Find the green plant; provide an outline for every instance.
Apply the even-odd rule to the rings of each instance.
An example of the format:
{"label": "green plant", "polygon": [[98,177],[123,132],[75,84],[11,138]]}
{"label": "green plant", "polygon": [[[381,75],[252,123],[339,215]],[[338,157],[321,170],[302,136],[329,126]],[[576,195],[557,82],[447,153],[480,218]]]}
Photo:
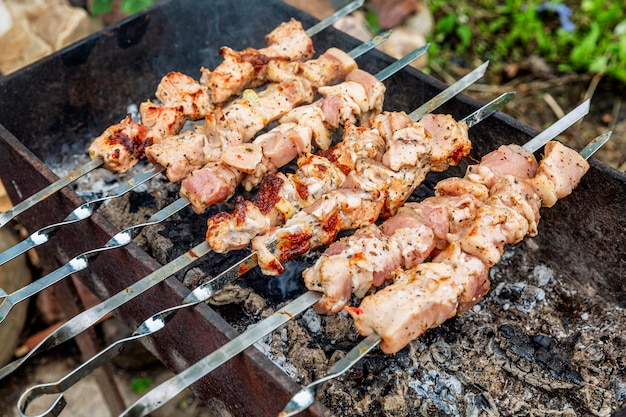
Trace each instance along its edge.
{"label": "green plant", "polygon": [[[156,0],[121,0],[120,10],[123,12],[128,14],[132,14],[152,5]],[[114,0],[93,0],[90,8],[91,12],[94,16],[98,16],[111,11],[113,7]]]}
{"label": "green plant", "polygon": [[152,382],[152,378],[133,378],[131,381],[131,389],[134,393],[139,394],[148,391]]}
{"label": "green plant", "polygon": [[432,0],[429,4],[437,23],[429,40],[433,45],[433,56],[440,55],[443,65],[453,56],[480,56],[495,63],[510,62],[520,62],[532,55],[538,55],[561,72],[578,71],[605,74],[626,84],[626,18],[620,1],[608,2],[601,0],[561,1],[515,0],[485,0],[452,2],[441,0]]}

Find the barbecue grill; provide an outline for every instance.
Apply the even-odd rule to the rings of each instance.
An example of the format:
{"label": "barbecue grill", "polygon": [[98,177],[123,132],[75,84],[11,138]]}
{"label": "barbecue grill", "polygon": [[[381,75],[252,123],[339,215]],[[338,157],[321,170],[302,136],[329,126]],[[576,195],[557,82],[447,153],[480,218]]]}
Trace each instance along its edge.
{"label": "barbecue grill", "polygon": [[[236,49],[261,46],[266,33],[280,23],[294,17],[310,28],[316,20],[278,1],[254,2],[217,0],[212,2],[177,1],[165,2],[121,22],[0,80],[0,176],[13,202],[19,202],[59,178],[49,167],[78,166],[67,156],[84,154],[92,138],[125,116],[128,106],[153,96],[156,85],[166,72],[176,70],[198,78],[200,67],[214,68],[219,62],[218,49],[225,44]],[[572,288],[592,288],[593,301],[626,309],[626,176],[593,159],[592,168],[572,195],[543,213],[538,237],[532,239],[533,250],[525,252],[527,264],[544,265],[554,270]],[[220,401],[235,415],[275,415],[301,386],[258,350],[249,349],[194,385],[194,392],[205,402]],[[221,314],[205,304],[183,311],[163,330],[144,343],[173,372],[181,371],[237,335],[225,309]],[[162,266],[152,255],[133,243],[125,248],[103,253],[79,278],[103,300]],[[52,271],[79,253],[98,247],[119,231],[113,220],[97,213],[89,220],[62,229],[46,244],[38,249],[45,272]],[[442,90],[445,85],[413,68],[407,68],[387,80],[386,110],[412,110]],[[523,144],[538,132],[507,115],[499,114],[472,128],[473,154],[476,159],[504,143]],[[173,277],[115,311],[131,329],[158,310],[179,304],[189,290],[177,277]],[[68,187],[21,214],[18,219],[31,232],[59,220],[84,202],[75,191]],[[202,241],[205,218],[188,212],[164,224],[175,247],[167,261]],[[360,42],[330,27],[312,39],[318,53],[332,46],[348,51]],[[245,254],[245,250],[225,255],[208,256],[198,265],[208,274],[216,274]],[[459,119],[479,107],[480,103],[461,95],[439,109]],[[614,392],[613,412],[626,401],[619,393],[626,385],[626,372],[623,359],[606,389]],[[394,60],[375,50],[357,60],[361,68],[375,74]],[[433,184],[444,176],[463,174],[465,163],[445,173],[431,176],[413,195],[414,200],[429,194]],[[607,322],[606,345],[626,344],[626,334],[613,335]],[[305,415],[331,415],[331,411],[318,402]],[[510,299],[511,287],[500,288],[497,297]],[[523,329],[530,334],[539,334],[546,329]],[[515,331],[504,327],[501,334]],[[463,330],[451,325],[449,330]],[[624,324],[623,316],[615,315]]]}

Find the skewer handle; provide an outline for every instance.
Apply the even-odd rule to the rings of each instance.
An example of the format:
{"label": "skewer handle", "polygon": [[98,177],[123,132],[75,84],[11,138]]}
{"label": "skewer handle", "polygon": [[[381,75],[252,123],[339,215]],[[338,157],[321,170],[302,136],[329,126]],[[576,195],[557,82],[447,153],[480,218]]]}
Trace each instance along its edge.
{"label": "skewer handle", "polygon": [[[113,343],[109,347],[93,357],[56,382],[34,385],[24,392],[20,397],[17,404],[18,411],[22,417],[58,417],[61,412],[67,404],[67,403],[62,393],[67,390],[94,370],[105,363],[109,361],[122,352],[127,342],[133,341],[145,335],[131,336]],[[37,398],[49,394],[60,394],[55,400],[50,407],[43,412],[35,415],[26,414],[27,406]]]}
{"label": "skewer handle", "polygon": [[271,332],[277,329],[295,316],[309,308],[319,300],[320,294],[316,292],[308,291],[269,317],[243,333],[220,348],[160,385],[146,394],[119,416],[136,417],[144,416],[160,407],[164,403],[170,400],[208,373],[220,366],[234,356],[240,353]]}
{"label": "skewer handle", "polygon": [[104,197],[92,200],[81,205],[72,211],[63,221],[46,226],[31,234],[28,238],[0,254],[0,266],[7,262],[32,248],[36,247],[47,242],[62,226],[68,225],[89,218],[104,202],[121,196],[149,180],[164,171],[164,167],[156,166],[151,169],[140,174],[114,188],[109,194]]}
{"label": "skewer handle", "polygon": [[349,370],[365,356],[376,346],[380,343],[381,339],[379,335],[373,333],[364,339],[333,365],[329,370],[326,376],[315,381],[298,391],[290,400],[282,411],[278,415],[278,417],[291,417],[309,408],[315,402],[315,396],[318,386],[329,380],[340,376]]}
{"label": "skewer handle", "polygon": [[71,172],[67,175],[51,184],[35,194],[19,203],[12,208],[0,214],[0,227],[2,227],[15,217],[41,201],[42,201],[79,178],[103,164],[102,158],[96,158]]}

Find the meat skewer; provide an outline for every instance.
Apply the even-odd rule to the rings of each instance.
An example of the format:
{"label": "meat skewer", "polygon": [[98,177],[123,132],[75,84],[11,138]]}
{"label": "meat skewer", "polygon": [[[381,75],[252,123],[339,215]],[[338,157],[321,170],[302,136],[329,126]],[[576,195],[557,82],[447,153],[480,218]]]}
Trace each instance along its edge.
{"label": "meat skewer", "polygon": [[[305,410],[312,405],[315,400],[315,394],[319,386],[323,383],[331,379],[341,376],[362,359],[375,347],[379,345],[382,339],[380,335],[376,333],[371,333],[331,367],[325,377],[319,379],[311,383],[296,393],[290,400],[282,411],[277,415],[280,417],[286,417],[293,416]],[[580,158],[587,160],[598,149],[609,140],[612,132],[606,132],[595,139],[584,148],[580,153]],[[452,251],[438,257],[432,262],[445,262],[446,258]],[[457,308],[455,313],[466,311],[469,306],[465,306],[461,309]]]}
{"label": "meat skewer", "polygon": [[[31,356],[36,353],[53,347],[70,339],[83,331],[123,304],[157,284],[172,274],[194,262],[198,258],[209,252],[209,246],[204,242],[187,253],[129,287],[126,291],[121,292],[111,297],[107,300],[83,312],[71,319],[63,326],[50,335],[25,356],[0,369],[0,380],[16,369]],[[131,337],[134,339],[152,334],[166,324],[173,316],[173,312],[186,307],[207,300],[215,289],[221,288],[225,283],[235,279],[246,271],[246,260],[242,260],[212,280],[195,289],[192,293],[188,295],[180,306],[160,312],[144,322],[137,330],[137,335]],[[467,86],[461,79],[431,100],[434,107],[445,102],[444,97],[452,98]],[[105,359],[94,357],[92,362],[85,363],[84,367],[89,370],[75,369],[75,373],[89,372]],[[69,375],[63,384],[74,384],[79,378]],[[419,110],[424,113],[436,109],[424,104]],[[120,344],[112,345],[107,349],[115,351],[125,343],[120,340]],[[115,353],[102,351],[101,356],[109,357]],[[248,256],[247,261],[252,262],[253,256]],[[473,114],[484,114],[481,109]],[[62,388],[56,387],[57,392],[61,392]],[[50,391],[54,388],[45,388]],[[250,263],[249,267],[254,266]]]}
{"label": "meat skewer", "polygon": [[[91,261],[104,251],[121,247],[131,242],[134,235],[144,226],[159,223],[188,205],[189,201],[184,198],[180,198],[171,204],[153,215],[147,222],[127,228],[114,236],[103,246],[83,253],[75,257],[63,266],[32,283],[8,295],[4,292],[0,293],[1,304],[0,305],[0,323],[4,320],[14,305],[28,298],[73,273],[86,269]],[[149,285],[146,289],[166,278],[181,268],[183,264],[187,264],[209,252],[208,245],[203,245],[193,249],[175,261],[160,269],[158,275],[165,274],[156,282],[149,284],[152,279],[147,279],[144,283]],[[421,53],[413,53],[395,62],[381,72],[389,76],[396,72],[414,60]],[[142,291],[134,293],[129,292],[124,294],[127,300],[129,295],[138,296]],[[418,51],[425,52],[426,48],[419,48]]]}
{"label": "meat skewer", "polygon": [[[39,202],[42,201],[86,174],[103,165],[104,160],[100,158],[96,158],[75,169],[64,177],[58,180],[36,193],[22,201],[16,204],[10,209],[0,214],[0,227],[5,225],[14,218]],[[340,18],[350,13],[363,5],[363,0],[356,0],[325,19],[319,22],[308,30],[307,33],[310,37],[320,32],[335,22]]]}
{"label": "meat skewer", "polygon": [[[189,199],[192,208],[197,214],[205,211],[207,207],[218,201],[222,201],[233,195],[237,186],[243,178],[246,172],[251,172],[257,168],[264,155],[272,155],[275,161],[281,160],[281,165],[285,165],[298,150],[305,151],[311,147],[311,135],[307,135],[306,126],[298,124],[295,128],[291,122],[286,129],[284,123],[266,134],[259,136],[253,143],[232,143],[222,147],[221,161],[212,162],[199,169],[194,171],[182,181],[180,195]],[[384,86],[380,75],[373,76],[357,69],[348,74],[346,81],[329,89],[339,88],[345,85],[358,86],[360,92],[372,98],[365,106],[358,109],[351,109],[355,112],[375,110],[378,106],[382,106],[382,102],[384,95]],[[290,133],[286,131],[288,143],[295,148],[290,152],[274,140],[270,140],[265,147],[264,140],[278,130],[285,130],[298,131]],[[346,107],[344,102],[351,102],[352,95],[347,94],[343,96],[332,95],[326,97],[338,99],[342,107]],[[426,47],[415,50],[408,59],[416,55],[421,55]],[[323,93],[323,87],[318,90]],[[296,108],[291,111],[296,111],[301,108]]]}
{"label": "meat skewer", "polygon": [[[104,251],[118,248],[127,245],[143,227],[159,223],[187,206],[191,203],[189,199],[182,197],[177,200],[150,217],[146,222],[129,227],[113,236],[101,247],[81,253],[70,260],[65,265],[18,290],[8,295],[0,289],[0,299],[2,303],[0,307],[0,323],[4,320],[14,305],[27,299],[71,274],[87,269],[89,262],[96,258]],[[390,75],[407,65],[427,50],[427,46],[418,49],[390,65],[385,73]],[[224,200],[227,195],[223,195]]]}
{"label": "meat skewer", "polygon": [[[402,113],[387,113],[375,116],[369,123],[373,128],[358,127],[349,122],[344,127],[344,140],[319,155],[304,154],[298,160],[299,169],[293,174],[265,175],[258,193],[252,201],[244,201],[242,197],[237,198],[235,209],[232,213],[219,213],[208,219],[206,238],[214,251],[221,253],[246,246],[257,235],[267,233],[271,227],[279,226],[296,212],[312,205],[323,195],[340,187],[345,180],[347,174],[355,168],[356,161],[364,157],[382,160],[386,138],[390,138],[393,132],[414,121],[421,119],[424,113],[418,109],[409,115]],[[484,63],[457,82],[457,86],[469,85],[482,76],[488,63]]]}
{"label": "meat skewer", "polygon": [[314,306],[317,312],[323,314],[334,314],[344,309],[352,293],[361,299],[371,288],[381,286],[393,278],[393,271],[399,268],[407,269],[421,263],[435,251],[445,249],[449,243],[466,231],[481,206],[485,204],[492,186],[504,175],[510,174],[519,179],[533,178],[537,169],[537,163],[531,152],[517,145],[504,145],[484,157],[479,164],[470,166],[462,178],[454,177],[440,181],[435,187],[435,196],[429,197],[417,203],[407,203],[400,207],[396,214],[387,219],[379,226],[372,224],[358,230],[352,235],[341,239],[331,244],[312,266],[303,272],[305,286],[310,290],[323,293],[321,300]]}
{"label": "meat skewer", "polygon": [[[247,88],[241,96],[224,105],[200,111],[196,109],[207,107],[193,93],[188,106],[197,113],[192,116],[184,115],[191,120],[204,119],[204,126],[178,134],[180,127],[171,130],[168,123],[163,134],[160,129],[157,134],[137,129],[137,134],[131,133],[132,146],[118,140],[108,132],[95,139],[88,150],[93,158],[102,156],[106,167],[115,172],[124,172],[145,157],[154,164],[159,164],[167,168],[166,175],[173,183],[183,179],[190,171],[210,162],[219,161],[225,148],[247,142],[270,122],[277,119],[295,107],[312,102],[316,89],[342,81],[349,73],[357,68],[355,58],[387,39],[390,31],[377,36],[349,53],[332,47],[318,58],[304,62],[289,62],[290,66],[280,70],[279,61],[268,63],[268,74],[281,73],[278,77],[264,89],[258,92]],[[172,106],[185,102],[184,96],[178,97],[179,88],[172,88]],[[134,125],[135,121],[123,121],[119,126],[126,131],[126,124]],[[163,96],[163,92],[157,91],[157,96]],[[146,119],[142,112],[142,120]]]}
{"label": "meat skewer", "polygon": [[456,123],[450,116],[429,116],[418,123],[412,122],[400,125],[398,130],[385,132],[386,127],[378,125],[378,129],[386,139],[386,151],[382,157],[382,163],[366,158],[357,160],[342,186],[323,195],[312,205],[294,215],[282,226],[252,239],[252,249],[257,252],[258,263],[262,273],[268,275],[278,275],[284,272],[282,263],[315,248],[332,243],[340,231],[359,228],[372,223],[379,218],[386,218],[394,214],[430,171],[442,171],[455,164],[468,153],[471,146],[467,133],[468,126],[465,120]]}
{"label": "meat skewer", "polygon": [[[154,177],[165,170],[168,171],[164,166],[157,165],[151,169],[140,174],[128,181],[120,188],[111,193],[108,197],[87,202],[77,208],[68,215],[62,222],[47,226],[35,232],[28,238],[24,241],[0,254],[0,266],[30,249],[47,242],[48,240],[61,226],[85,219],[91,216],[100,205],[105,201],[116,197],[124,193]],[[357,57],[361,54],[370,50],[388,38],[389,32],[379,35],[351,51],[346,55]],[[188,161],[189,157],[189,153],[185,154],[186,150],[183,146],[181,150],[171,149],[175,154],[181,156],[184,161]],[[184,206],[171,213],[173,214]]]}
{"label": "meat skewer", "polygon": [[255,88],[265,83],[266,69],[268,62],[279,61],[303,61],[310,58],[313,52],[310,37],[322,31],[343,17],[359,8],[364,4],[364,0],[358,0],[350,3],[322,21],[310,28],[305,32],[301,30],[294,30],[287,24],[280,25],[275,31],[280,31],[282,26],[286,26],[286,33],[269,34],[267,41],[268,46],[260,50],[250,48],[237,52],[227,47],[221,48],[220,53],[224,58],[223,62],[212,71],[203,68],[201,82],[208,87],[214,104],[219,104],[227,101],[230,97],[239,95],[246,88]]}
{"label": "meat skewer", "polygon": [[[221,284],[224,282],[234,279],[246,271],[252,264],[250,258],[253,256],[249,256],[243,261],[238,263],[222,274],[214,279],[216,280],[208,283],[203,286],[203,291],[207,294],[207,298],[212,293],[207,290],[212,288],[215,283]],[[150,404],[146,410],[143,404],[135,407],[131,410],[129,408],[129,414],[124,415],[144,415],[156,405],[150,400],[146,399]],[[175,382],[176,389],[178,389],[184,384],[189,384],[194,382],[199,375],[190,376],[191,380],[182,377]],[[487,113],[491,114],[496,111],[486,112],[482,108],[474,114],[479,113],[486,117]],[[280,313],[289,315],[290,313],[288,309],[284,309],[279,312]],[[273,320],[283,320],[275,315]],[[314,292],[309,292],[309,299],[313,293]],[[249,346],[247,340],[245,346]],[[167,398],[170,398],[168,393]],[[307,296],[302,297],[307,298]]]}
{"label": "meat skewer", "polygon": [[[308,291],[270,316],[257,324],[223,346],[150,391],[128,408],[121,416],[136,417],[143,416],[157,409],[192,384],[233,357],[246,349],[299,314],[314,305],[320,298],[320,294],[313,291]],[[580,106],[555,123],[561,131],[570,126],[588,112],[588,100],[584,106]],[[553,138],[542,135],[546,141]]]}

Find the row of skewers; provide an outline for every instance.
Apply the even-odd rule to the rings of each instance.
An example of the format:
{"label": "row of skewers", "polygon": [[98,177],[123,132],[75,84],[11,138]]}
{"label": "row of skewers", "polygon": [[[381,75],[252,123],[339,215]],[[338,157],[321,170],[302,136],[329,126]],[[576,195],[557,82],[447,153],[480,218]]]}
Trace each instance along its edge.
{"label": "row of skewers", "polygon": [[[465,178],[439,183],[436,197],[421,203],[403,204],[428,171],[443,171],[467,155],[471,147],[467,130],[479,117],[457,122],[449,116],[432,115],[421,109],[411,114],[382,112],[385,86],[380,82],[393,71],[372,76],[355,68],[347,55],[333,49],[314,62],[297,63],[294,59],[311,58],[312,49],[305,45],[296,58],[268,58],[264,66],[242,65],[249,71],[204,71],[200,84],[177,72],[166,75],[156,91],[161,104],[143,103],[141,124],[128,117],[96,139],[89,152],[113,171],[122,172],[145,156],[158,166],[149,175],[165,172],[172,181],[182,180],[180,200],[146,223],[159,221],[190,204],[200,214],[210,205],[231,197],[240,182],[249,190],[259,185],[257,196],[252,202],[237,198],[234,211],[209,217],[205,242],[121,293],[75,318],[33,350],[31,354],[60,344],[94,324],[99,317],[138,295],[210,250],[223,252],[251,245],[255,254],[193,292],[176,308],[165,310],[146,320],[133,334],[133,339],[155,333],[172,319],[175,311],[204,301],[222,284],[248,270],[252,258],[266,274],[280,274],[286,261],[319,246],[330,245],[318,262],[303,274],[310,291],[283,309],[295,315],[312,305],[319,311],[330,315],[346,308],[362,335],[376,334],[384,352],[396,352],[424,331],[476,303],[488,289],[486,270],[498,260],[504,246],[536,232],[540,204],[548,207],[571,192],[588,167],[584,157],[552,141],[538,166],[531,153],[514,146],[498,150],[469,170]],[[218,365],[212,354],[137,402],[123,415],[145,415]],[[24,414],[28,403],[40,394],[61,392],[117,352],[113,345],[60,382],[34,387],[22,396],[18,409]],[[73,259],[67,266],[41,279],[36,292],[77,270],[87,268],[88,259],[107,249],[129,243],[133,232],[123,231],[101,248]],[[259,93],[240,85],[229,95],[218,90],[228,83],[210,81],[212,76],[241,73],[247,87],[256,87],[265,79],[275,82]],[[235,354],[284,321],[275,318],[259,324],[252,336],[243,333],[234,351],[227,345],[221,353]],[[533,143],[527,147],[533,152],[587,112],[588,102]],[[252,55],[258,59],[260,51],[238,53],[224,48],[225,63],[231,66]],[[6,297],[0,309],[5,317],[12,304],[32,295],[32,290]],[[205,125],[193,131],[178,133],[185,121],[205,118]],[[364,299],[360,307],[346,307],[352,293],[360,299],[374,288],[387,285]],[[288,175],[278,169],[297,156],[299,169]],[[279,126],[249,142],[270,120],[280,120]],[[343,140],[331,147],[330,132],[342,125]],[[60,396],[45,415],[57,415],[64,406]],[[0,378],[9,374],[31,355],[0,370]],[[339,231],[359,229],[352,237],[335,242]],[[294,107],[313,98],[313,88],[324,97],[309,106]],[[394,311],[404,305],[413,307],[399,322]],[[223,107],[213,107],[221,102],[243,91],[243,95]],[[333,86],[323,86],[345,77],[347,81]],[[482,118],[498,108],[480,110]],[[379,219],[387,219],[379,229],[374,223]],[[407,299],[423,300],[414,306]],[[317,65],[323,61],[340,65]],[[270,48],[281,43],[271,40]]]}

